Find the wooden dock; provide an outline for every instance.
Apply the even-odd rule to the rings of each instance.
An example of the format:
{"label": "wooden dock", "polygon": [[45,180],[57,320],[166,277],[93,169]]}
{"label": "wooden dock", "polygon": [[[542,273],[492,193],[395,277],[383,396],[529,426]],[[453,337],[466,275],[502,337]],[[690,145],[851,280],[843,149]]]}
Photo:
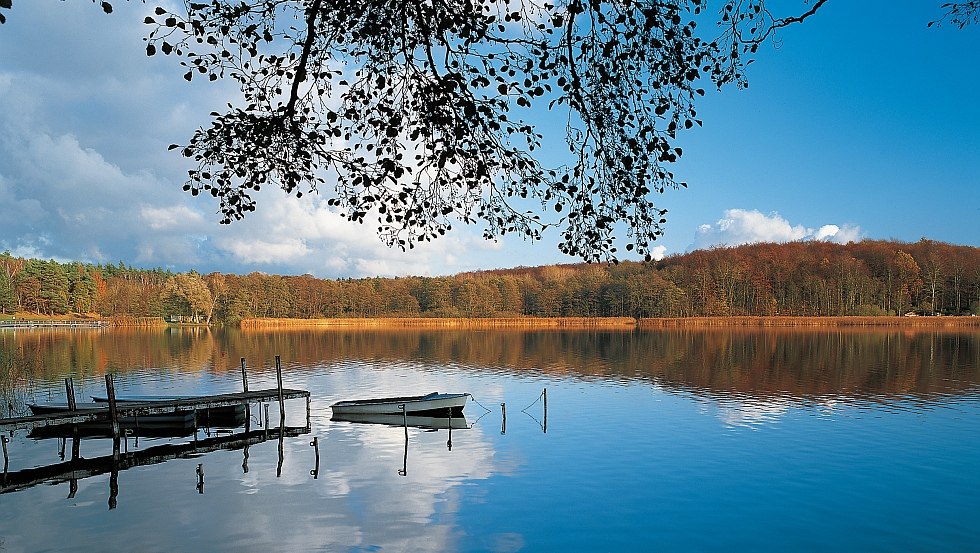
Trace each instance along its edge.
{"label": "wooden dock", "polygon": [[[308,411],[310,392],[305,390],[284,389],[280,392],[279,388],[222,394],[140,403],[116,402],[117,417],[136,417],[183,412],[203,411],[214,408],[226,407],[284,400],[306,398]],[[0,433],[21,429],[30,429],[53,425],[77,424],[91,422],[111,422],[109,404],[105,408],[68,410],[46,414],[0,419]]]}

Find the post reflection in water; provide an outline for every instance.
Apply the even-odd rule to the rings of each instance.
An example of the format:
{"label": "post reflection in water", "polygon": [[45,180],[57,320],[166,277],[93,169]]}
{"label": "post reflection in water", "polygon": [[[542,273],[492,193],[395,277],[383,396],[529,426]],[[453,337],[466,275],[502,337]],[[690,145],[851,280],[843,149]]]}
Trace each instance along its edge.
{"label": "post reflection in water", "polygon": [[[109,473],[109,509],[114,509],[118,506],[119,485],[118,480],[120,472],[137,467],[154,465],[175,459],[190,458],[216,451],[242,449],[246,460],[243,464],[247,473],[248,447],[268,440],[264,432],[244,431],[189,442],[159,445],[140,450],[122,452],[121,439],[111,439],[111,454],[102,457],[84,458],[80,456],[80,438],[73,436],[71,457],[68,461],[10,472],[5,471],[0,494],[31,488],[40,484],[69,482],[69,493],[66,499],[73,499],[77,493],[79,480]],[[283,457],[282,441],[285,436],[298,436],[309,433],[309,427],[280,427],[279,432],[279,472],[276,476],[281,476]],[[78,431],[67,427],[76,425],[62,425],[58,427],[49,427],[41,439],[54,437],[53,432],[58,430],[74,434]],[[204,472],[203,463],[199,463],[196,470],[197,478],[197,492],[204,494]],[[175,429],[174,434],[181,437],[184,433],[183,429]]]}

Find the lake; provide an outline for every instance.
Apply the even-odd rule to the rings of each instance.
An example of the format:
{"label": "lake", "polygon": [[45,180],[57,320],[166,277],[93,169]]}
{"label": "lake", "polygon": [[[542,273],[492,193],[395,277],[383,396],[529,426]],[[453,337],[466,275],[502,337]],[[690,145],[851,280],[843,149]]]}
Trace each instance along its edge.
{"label": "lake", "polygon": [[[0,385],[4,414],[25,414],[27,403],[65,401],[65,378],[72,377],[78,400],[105,393],[104,373],[112,374],[117,395],[222,393],[242,390],[241,357],[247,358],[249,389],[276,387],[275,355],[282,356],[283,386],[312,392],[308,421],[305,400],[286,401],[285,431],[279,435],[279,404],[270,405],[272,428],[266,426],[264,406],[252,405],[247,443],[236,439],[245,429],[198,429],[197,435],[177,437],[130,436],[123,445],[124,464],[98,463],[113,452],[110,438],[88,437],[78,442],[80,470],[65,470],[73,439],[31,437],[22,429],[9,438],[4,493],[0,494],[0,551],[633,551],[637,550],[754,551],[977,551],[980,535],[980,337],[977,331],[724,329],[615,332],[508,331],[328,331],[246,332],[234,330],[33,329],[0,331]],[[342,399],[436,392],[472,393],[473,398],[452,430],[332,421],[330,405]]]}

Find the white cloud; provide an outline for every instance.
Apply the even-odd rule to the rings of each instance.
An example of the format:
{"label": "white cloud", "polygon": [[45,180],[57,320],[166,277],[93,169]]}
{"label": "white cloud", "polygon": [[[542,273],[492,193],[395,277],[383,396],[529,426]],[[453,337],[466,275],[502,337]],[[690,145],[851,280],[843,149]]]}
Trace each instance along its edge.
{"label": "white cloud", "polygon": [[310,194],[299,200],[269,186],[257,195],[258,211],[231,225],[218,225],[217,202],[209,196],[195,197],[180,190],[190,163],[166,145],[186,141],[212,110],[219,110],[240,96],[231,80],[185,83],[175,59],[162,56],[146,58],[142,39],[148,28],[141,22],[153,5],[130,2],[115,3],[111,17],[89,2],[20,2],[0,34],[0,219],[0,249],[36,257],[99,263],[123,261],[149,267],[242,273],[312,274],[322,277],[441,275],[472,270],[567,261],[550,243],[530,244],[511,237],[497,241],[484,241],[480,228],[459,224],[448,235],[405,252],[385,246],[377,236],[374,223],[352,224],[326,205],[326,198]]}
{"label": "white cloud", "polygon": [[199,213],[184,205],[176,205],[178,206],[157,207],[145,206],[141,209],[140,216],[148,227],[154,230],[171,230],[190,225],[198,228],[204,221],[203,216]]}
{"label": "white cloud", "polygon": [[859,226],[848,224],[841,226],[834,224],[821,225],[817,230],[801,225],[793,225],[777,213],[766,215],[756,210],[730,209],[725,211],[723,217],[714,224],[703,224],[696,230],[694,242],[689,246],[689,250],[708,248],[716,246],[733,246],[745,244],[765,242],[787,242],[801,240],[820,240],[838,243],[845,243],[861,239],[862,235]]}

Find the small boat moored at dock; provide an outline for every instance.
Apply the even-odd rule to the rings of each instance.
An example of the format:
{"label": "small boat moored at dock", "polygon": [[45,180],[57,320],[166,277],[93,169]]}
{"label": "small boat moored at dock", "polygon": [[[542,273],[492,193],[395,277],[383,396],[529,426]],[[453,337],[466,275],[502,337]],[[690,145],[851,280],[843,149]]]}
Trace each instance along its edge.
{"label": "small boat moored at dock", "polygon": [[[194,411],[176,411],[178,412],[154,414],[137,417],[123,416],[118,418],[121,425],[135,424],[148,425],[152,424],[166,426],[193,426],[194,420]],[[56,413],[71,412],[67,403],[53,403],[51,404],[27,404],[33,415],[42,415]],[[108,403],[94,402],[96,403],[77,403],[75,411],[104,412],[108,413],[109,408]]]}
{"label": "small boat moored at dock", "polygon": [[[215,418],[221,422],[236,421],[244,422],[246,407],[242,404],[229,406],[208,408],[199,411],[199,418]],[[116,396],[116,404],[129,404],[138,403],[142,404],[165,403],[176,401],[198,400],[207,399],[200,396],[184,396],[180,395],[168,396],[141,396]],[[93,401],[102,406],[107,406],[108,398],[104,396],[92,396]],[[219,424],[219,426],[228,424]]]}
{"label": "small boat moored at dock", "polygon": [[434,392],[427,395],[340,401],[331,406],[334,415],[369,414],[406,414],[442,416],[449,414],[457,415],[461,413],[470,394],[464,393],[444,393]]}

